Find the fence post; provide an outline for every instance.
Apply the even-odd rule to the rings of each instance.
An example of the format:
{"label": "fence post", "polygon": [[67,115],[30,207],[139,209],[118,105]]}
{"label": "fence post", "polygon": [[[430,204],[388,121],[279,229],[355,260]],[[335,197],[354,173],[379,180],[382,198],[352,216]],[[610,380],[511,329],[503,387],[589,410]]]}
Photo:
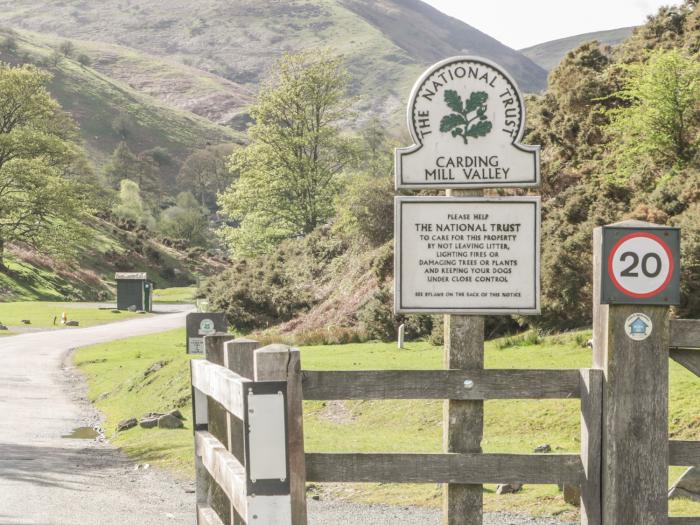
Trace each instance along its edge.
{"label": "fence post", "polygon": [[[468,316],[446,315],[444,319],[444,369],[484,369],[484,318],[479,316]],[[482,453],[481,442],[483,438],[483,401],[445,400],[443,411],[443,451],[450,453]],[[443,522],[447,525],[483,525],[483,485],[466,485],[448,484],[444,486],[443,505]],[[483,190],[448,190],[446,196],[483,196]]]}
{"label": "fence post", "polygon": [[[479,316],[468,316],[446,315],[445,320],[444,338],[445,350],[445,369],[482,369],[484,364],[484,318]],[[483,401],[448,400],[444,402],[443,425],[443,450],[449,453],[480,453],[483,434]],[[443,520],[446,525],[481,525],[483,521],[483,485],[446,484],[443,499]]]}
{"label": "fence post", "polygon": [[285,345],[273,344],[257,350],[254,363],[255,381],[287,381],[287,409],[288,455],[290,482],[291,510],[292,525],[306,525],[307,521],[306,502],[306,472],[304,452],[302,384],[300,354],[298,349],[292,349]]}
{"label": "fence post", "polygon": [[[208,399],[208,411],[210,418],[210,425],[209,432],[231,451],[230,442],[230,425],[231,415],[213,399]],[[210,505],[216,511],[227,525],[242,525],[243,523],[237,516],[229,499],[220,487],[210,481]],[[230,334],[218,333],[204,337],[205,359],[220,366],[226,366],[226,359],[224,348],[227,342],[236,337]]]}
{"label": "fence post", "polygon": [[[603,304],[602,286],[604,262],[603,228],[595,228],[594,237],[594,366],[604,371],[602,433],[602,524],[607,525],[629,524],[652,525],[668,523],[667,482],[668,472],[668,403],[669,307],[640,304]],[[646,315],[654,326],[646,339],[636,340],[627,335],[626,322],[634,313]],[[635,224],[620,223],[617,227],[632,228]]]}
{"label": "fence post", "polygon": [[[229,336],[222,340],[221,354],[222,366],[245,378],[252,380],[254,376],[253,363],[255,350],[260,346],[257,341]],[[238,460],[245,467],[245,442],[247,435],[244,423],[226,412],[226,438],[223,442],[227,448]],[[231,502],[229,502],[229,507],[232,525],[240,525],[245,523],[242,517],[237,514]]]}
{"label": "fence post", "polygon": [[582,369],[581,377],[581,459],[585,477],[580,488],[581,492],[581,525],[601,525],[601,460],[602,416],[603,372],[599,369]]}

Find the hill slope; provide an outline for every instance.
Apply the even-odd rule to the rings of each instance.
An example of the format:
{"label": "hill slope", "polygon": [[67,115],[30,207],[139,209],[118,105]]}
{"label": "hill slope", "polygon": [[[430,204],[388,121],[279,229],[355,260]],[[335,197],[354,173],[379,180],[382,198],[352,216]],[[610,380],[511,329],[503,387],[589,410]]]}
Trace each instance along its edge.
{"label": "hill slope", "polygon": [[418,74],[430,63],[447,56],[465,53],[478,54],[505,64],[525,91],[540,91],[546,84],[546,72],[527,58],[466,24],[445,15],[418,0],[235,0],[218,0],[151,2],[128,0],[104,0],[98,3],[73,0],[52,3],[48,10],[44,0],[0,0],[0,23],[64,37],[117,44],[192,65],[254,91],[274,61],[285,52],[320,46],[328,46],[345,55],[353,78],[352,89],[359,97],[358,109],[370,110],[387,115],[396,113],[404,104],[411,86]]}
{"label": "hill slope", "polygon": [[111,223],[96,217],[92,220],[93,238],[84,242],[79,248],[79,254],[75,261],[59,261],[33,250],[16,246],[10,247],[6,262],[8,270],[0,273],[0,302],[23,300],[75,301],[80,300],[114,300],[114,273],[118,271],[147,272],[150,279],[156,283],[157,289],[190,285],[196,282],[197,278],[222,271],[225,265],[220,259],[210,256],[203,251],[189,253],[171,246],[167,246],[158,240],[146,238],[143,232],[124,230]]}
{"label": "hill slope", "polygon": [[[10,36],[15,40],[18,48],[14,51],[3,50],[0,59],[13,64],[37,63],[48,69],[54,76],[49,88],[52,95],[78,123],[90,158],[98,168],[106,162],[120,141],[125,140],[133,151],[139,152],[156,147],[164,148],[173,161],[163,169],[166,176],[170,181],[177,172],[180,164],[193,151],[203,147],[208,143],[239,142],[243,140],[243,135],[228,127],[218,125],[205,118],[138,91],[128,84],[104,74],[96,68],[82,66],[74,60],[64,59],[54,66],[45,64],[54,49],[52,40],[31,33],[0,31],[0,40]],[[125,138],[116,130],[112,124],[119,115],[129,121],[129,131]],[[147,57],[140,57],[142,68],[159,66],[158,71],[174,74],[155,60],[148,62]],[[112,56],[125,57],[126,52],[119,54],[115,51]],[[84,48],[77,44],[76,49],[82,52]]]}
{"label": "hill slope", "polygon": [[636,27],[628,27],[618,29],[596,32],[582,34],[543,43],[520,50],[521,53],[529,58],[544,69],[550,71],[557,66],[567,53],[572,50],[587,42],[594,41],[613,46],[623,43],[633,32]]}

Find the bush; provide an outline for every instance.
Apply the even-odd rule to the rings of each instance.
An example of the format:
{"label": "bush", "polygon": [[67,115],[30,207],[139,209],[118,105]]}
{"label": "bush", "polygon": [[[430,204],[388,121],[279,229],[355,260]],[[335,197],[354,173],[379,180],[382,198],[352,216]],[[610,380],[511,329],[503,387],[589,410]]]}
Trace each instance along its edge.
{"label": "bush", "polygon": [[393,238],[393,222],[394,210],[393,206],[394,188],[393,179],[389,177],[377,177],[373,175],[357,175],[350,180],[344,193],[339,197],[336,207],[338,211],[337,216],[336,228],[343,232],[360,238],[373,246],[380,246]]}
{"label": "bush", "polygon": [[387,286],[377,291],[369,301],[362,307],[358,313],[358,318],[364,331],[366,332],[369,339],[375,339],[385,341],[391,341],[396,339],[399,321],[394,314],[392,305],[393,295]]}

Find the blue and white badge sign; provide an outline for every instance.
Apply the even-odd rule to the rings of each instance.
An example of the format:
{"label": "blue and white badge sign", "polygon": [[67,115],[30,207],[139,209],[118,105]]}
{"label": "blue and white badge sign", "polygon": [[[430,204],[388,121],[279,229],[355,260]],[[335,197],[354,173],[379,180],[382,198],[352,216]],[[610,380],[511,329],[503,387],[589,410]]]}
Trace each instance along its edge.
{"label": "blue and white badge sign", "polygon": [[539,146],[527,146],[520,143],[525,128],[525,107],[521,93],[514,81],[501,67],[485,59],[476,57],[454,57],[433,65],[418,81],[414,87],[408,105],[408,126],[414,142],[412,147],[396,149],[395,170],[397,189],[521,187],[540,185]]}

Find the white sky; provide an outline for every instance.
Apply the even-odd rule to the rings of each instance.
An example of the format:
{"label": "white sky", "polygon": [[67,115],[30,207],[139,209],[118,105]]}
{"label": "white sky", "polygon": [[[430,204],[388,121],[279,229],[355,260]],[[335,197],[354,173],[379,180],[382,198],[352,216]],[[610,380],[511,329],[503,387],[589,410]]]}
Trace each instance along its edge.
{"label": "white sky", "polygon": [[678,5],[683,3],[679,0],[480,0],[423,0],[448,15],[459,19],[515,49],[519,49],[552,40],[578,34],[643,24],[648,14],[654,14],[662,5]]}

